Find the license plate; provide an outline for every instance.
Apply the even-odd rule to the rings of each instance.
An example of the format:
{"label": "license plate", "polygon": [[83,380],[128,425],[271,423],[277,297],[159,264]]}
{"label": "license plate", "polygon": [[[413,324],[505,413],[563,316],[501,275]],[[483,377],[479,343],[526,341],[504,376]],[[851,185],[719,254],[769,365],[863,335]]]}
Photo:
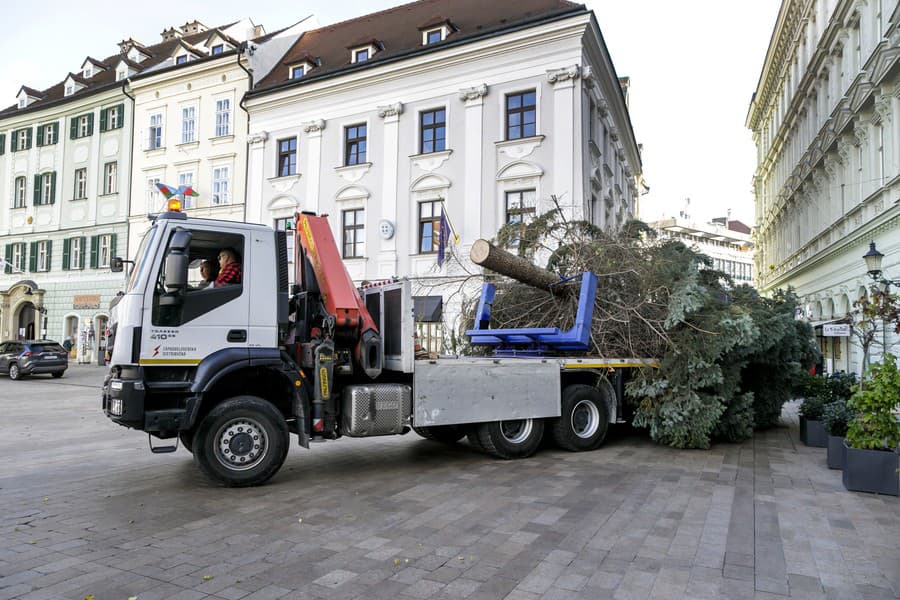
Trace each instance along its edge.
{"label": "license plate", "polygon": [[45,356],[44,359],[47,360],[55,360],[58,358],[54,355],[49,355],[51,356]]}

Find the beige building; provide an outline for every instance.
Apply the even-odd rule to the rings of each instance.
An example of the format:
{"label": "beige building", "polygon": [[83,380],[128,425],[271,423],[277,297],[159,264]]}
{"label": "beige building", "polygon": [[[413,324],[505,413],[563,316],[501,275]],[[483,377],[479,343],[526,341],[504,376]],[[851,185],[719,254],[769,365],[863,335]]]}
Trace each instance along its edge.
{"label": "beige building", "polygon": [[894,0],[784,0],[746,120],[758,148],[758,164],[753,181],[757,213],[757,268],[759,288],[765,293],[792,286],[804,304],[804,317],[816,323],[827,369],[861,372],[861,352],[850,337],[825,337],[822,326],[830,321],[846,319],[854,301],[866,294],[870,283],[862,257],[873,240],[884,255],[885,276],[900,278],[900,58],[900,5]]}

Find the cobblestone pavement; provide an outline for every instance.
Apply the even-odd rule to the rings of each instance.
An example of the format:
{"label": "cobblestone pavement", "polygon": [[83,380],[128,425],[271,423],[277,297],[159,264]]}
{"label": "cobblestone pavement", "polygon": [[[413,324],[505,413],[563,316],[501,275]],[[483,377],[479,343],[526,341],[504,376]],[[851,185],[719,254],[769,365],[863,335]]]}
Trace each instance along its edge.
{"label": "cobblestone pavement", "polygon": [[900,499],[844,491],[839,472],[826,469],[824,450],[807,448],[797,442],[796,406],[786,408],[785,425],[739,445],[718,445],[709,451],[680,451],[656,446],[643,437],[619,432],[597,452],[576,454],[546,448],[527,461],[503,462],[475,452],[464,442],[452,448],[410,436],[318,443],[309,451],[293,447],[283,470],[264,488],[225,489],[212,486],[198,473],[187,451],[152,456],[145,435],[113,425],[99,411],[98,385],[104,371],[95,367],[72,367],[64,379],[35,378],[15,383],[0,377],[0,599],[155,599],[389,598],[552,599],[598,598],[895,598],[900,592]]}

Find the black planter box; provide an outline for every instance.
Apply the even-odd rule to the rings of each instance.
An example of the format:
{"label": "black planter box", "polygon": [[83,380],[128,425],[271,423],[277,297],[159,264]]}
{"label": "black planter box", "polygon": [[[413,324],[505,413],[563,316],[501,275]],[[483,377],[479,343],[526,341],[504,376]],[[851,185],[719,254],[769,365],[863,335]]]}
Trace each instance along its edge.
{"label": "black planter box", "polygon": [[843,469],[845,460],[845,451],[844,438],[832,435],[828,435],[827,444],[827,465],[829,469]]}
{"label": "black planter box", "polygon": [[803,443],[808,446],[813,447],[823,448],[827,447],[827,434],[821,421],[807,419],[801,415],[800,420],[800,438]]}
{"label": "black planter box", "polygon": [[844,445],[846,456],[843,472],[843,484],[847,490],[869,492],[896,496],[900,495],[900,475],[898,471],[900,467],[900,456],[897,452],[876,450],[856,449],[848,447],[845,441]]}

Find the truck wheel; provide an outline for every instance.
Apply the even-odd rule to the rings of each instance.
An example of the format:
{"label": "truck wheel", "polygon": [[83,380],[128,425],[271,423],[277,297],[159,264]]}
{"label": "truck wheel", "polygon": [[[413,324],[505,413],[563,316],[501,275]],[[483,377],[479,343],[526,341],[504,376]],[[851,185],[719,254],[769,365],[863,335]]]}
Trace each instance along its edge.
{"label": "truck wheel", "polygon": [[561,448],[571,451],[586,451],[595,449],[601,445],[607,435],[609,424],[609,413],[603,394],[594,387],[583,384],[575,384],[566,387],[563,391],[561,402],[561,416],[552,422],[551,433],[554,440]]}
{"label": "truck wheel", "polygon": [[466,434],[463,429],[454,425],[444,425],[446,426],[412,427],[417,434],[426,439],[447,444],[453,444],[461,440]]}
{"label": "truck wheel", "polygon": [[544,422],[540,419],[522,419],[518,420],[491,422],[478,424],[475,428],[480,446],[488,454],[505,459],[525,458],[533,454],[539,447],[544,432]]}
{"label": "truck wheel", "polygon": [[9,369],[8,373],[11,380],[18,380],[22,378],[21,371],[16,363],[9,364]]}
{"label": "truck wheel", "polygon": [[187,431],[180,431],[178,435],[181,445],[189,452],[193,452],[192,448],[195,431],[193,430],[189,430]]}
{"label": "truck wheel", "polygon": [[254,396],[238,396],[227,400],[215,407],[201,422],[192,443],[195,462],[206,475],[215,481],[229,487],[242,487],[258,485],[266,481],[280,469],[287,455],[289,432],[283,416],[270,402]]}

